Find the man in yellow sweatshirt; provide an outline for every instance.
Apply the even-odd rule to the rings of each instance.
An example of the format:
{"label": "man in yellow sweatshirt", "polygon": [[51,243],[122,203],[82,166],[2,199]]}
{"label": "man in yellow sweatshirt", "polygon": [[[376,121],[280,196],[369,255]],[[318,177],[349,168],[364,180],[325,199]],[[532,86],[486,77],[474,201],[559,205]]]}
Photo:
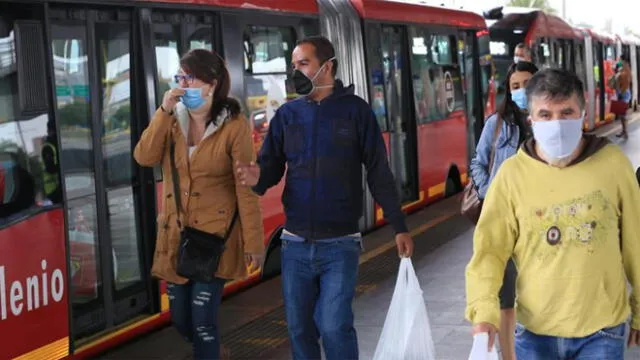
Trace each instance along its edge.
{"label": "man in yellow sweatshirt", "polygon": [[[632,166],[623,152],[605,139],[583,135],[582,128],[585,106],[583,85],[576,75],[566,70],[547,69],[539,72],[530,79],[526,88],[534,137],[523,144],[517,154],[503,163],[489,189],[474,236],[474,252],[466,270],[467,319],[473,324],[473,334],[488,332],[492,346],[500,321],[499,292],[507,260],[512,256],[518,270],[516,308],[518,321],[515,337],[517,359],[522,360],[553,359],[575,360],[588,359],[623,360],[626,320],[631,312],[631,327],[627,343],[630,347],[640,343],[640,220],[640,191]],[[632,287],[631,299],[627,298],[627,279]]]}

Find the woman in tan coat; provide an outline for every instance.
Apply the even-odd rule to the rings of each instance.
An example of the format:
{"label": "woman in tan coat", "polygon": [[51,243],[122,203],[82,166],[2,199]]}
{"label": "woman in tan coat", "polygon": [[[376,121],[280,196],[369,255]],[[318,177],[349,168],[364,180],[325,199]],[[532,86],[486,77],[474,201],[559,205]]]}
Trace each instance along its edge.
{"label": "woman in tan coat", "polygon": [[[224,60],[212,51],[197,49],[187,53],[180,61],[181,70],[175,79],[179,86],[166,92],[162,103],[133,151],[136,161],[143,166],[163,165],[163,182],[162,213],[158,216],[158,234],[152,270],[153,276],[166,280],[173,324],[188,341],[193,342],[194,359],[219,359],[220,344],[217,326],[218,312],[225,280],[247,277],[248,267],[262,266],[264,251],[263,226],[258,196],[236,181],[233,163],[239,161],[244,163],[255,160],[250,124],[242,114],[239,103],[229,97],[230,79]],[[229,229],[229,236],[213,282],[201,282],[181,277],[176,272],[180,243],[180,224],[223,237]],[[170,156],[170,143],[175,143],[175,165],[177,170],[180,193],[174,195]],[[175,198],[178,194],[182,210],[177,214]],[[231,221],[237,208],[239,221]]]}

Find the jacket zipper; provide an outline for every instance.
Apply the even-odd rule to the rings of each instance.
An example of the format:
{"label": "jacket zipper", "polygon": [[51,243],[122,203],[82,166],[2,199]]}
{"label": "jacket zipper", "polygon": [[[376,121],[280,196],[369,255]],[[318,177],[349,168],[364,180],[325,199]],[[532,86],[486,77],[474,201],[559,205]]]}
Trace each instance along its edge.
{"label": "jacket zipper", "polygon": [[320,107],[320,103],[314,103],[316,106],[315,112],[315,116],[313,120],[313,151],[312,155],[313,159],[312,184],[311,193],[312,198],[310,204],[310,240],[312,241],[316,240],[315,238],[315,234],[314,207],[316,203],[316,193],[315,186],[316,188],[317,162],[317,134],[318,118]]}

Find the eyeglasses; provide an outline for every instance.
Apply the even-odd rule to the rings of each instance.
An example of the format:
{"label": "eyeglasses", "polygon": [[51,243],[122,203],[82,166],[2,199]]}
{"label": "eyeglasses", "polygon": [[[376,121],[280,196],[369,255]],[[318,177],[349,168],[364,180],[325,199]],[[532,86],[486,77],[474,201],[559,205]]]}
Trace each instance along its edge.
{"label": "eyeglasses", "polygon": [[193,82],[195,78],[193,77],[195,76],[187,74],[185,75],[181,75],[177,74],[179,75],[174,75],[174,79],[176,83],[181,83],[179,82],[184,81],[189,84]]}

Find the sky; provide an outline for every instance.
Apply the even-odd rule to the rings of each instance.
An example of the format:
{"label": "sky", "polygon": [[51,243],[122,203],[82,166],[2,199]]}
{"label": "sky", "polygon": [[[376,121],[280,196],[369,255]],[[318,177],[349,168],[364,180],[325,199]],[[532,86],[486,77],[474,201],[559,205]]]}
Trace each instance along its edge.
{"label": "sky", "polygon": [[[597,29],[602,29],[608,17],[613,19],[614,32],[618,32],[622,33],[625,26],[629,27],[637,33],[640,33],[640,21],[638,21],[638,13],[640,13],[640,1],[636,0],[606,0],[607,7],[601,5],[605,3],[601,1],[594,1],[590,4],[587,0],[549,0],[550,5],[558,10],[558,14],[562,14],[562,7],[563,1],[566,3],[566,12],[567,16],[575,25],[582,22],[590,24]],[[424,0],[424,2],[430,5],[438,5],[443,3],[447,6],[463,7],[468,10],[485,10],[494,7],[504,5],[509,0]],[[417,0],[403,0],[407,2],[420,2]]]}

